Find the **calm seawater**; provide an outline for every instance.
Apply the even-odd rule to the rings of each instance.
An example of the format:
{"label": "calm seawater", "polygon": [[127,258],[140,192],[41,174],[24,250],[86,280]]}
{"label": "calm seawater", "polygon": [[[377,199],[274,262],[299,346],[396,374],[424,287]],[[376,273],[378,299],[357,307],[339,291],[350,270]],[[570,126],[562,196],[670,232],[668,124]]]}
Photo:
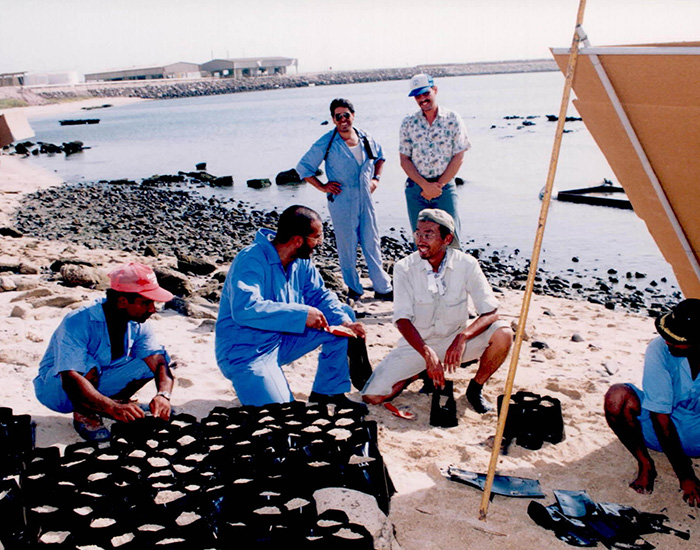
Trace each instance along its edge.
{"label": "calm seawater", "polygon": [[[325,195],[308,185],[252,190],[245,185],[246,179],[266,177],[273,181],[277,172],[294,167],[309,146],[332,126],[320,124],[329,119],[328,106],[333,97],[347,97],[356,107],[356,125],[370,133],[382,144],[387,160],[381,184],[375,195],[381,233],[392,235],[408,225],[403,188],[405,177],[398,163],[398,133],[402,118],[418,109],[413,99],[407,97],[407,84],[402,81],[276,90],[218,96],[145,102],[126,106],[32,120],[37,140],[59,143],[78,139],[93,149],[68,157],[33,157],[32,161],[57,172],[68,182],[123,178],[137,178],[194,170],[197,162],[206,162],[209,173],[234,176],[234,189],[203,192],[252,203],[264,209],[282,208],[295,203],[307,204],[328,218]],[[439,102],[464,116],[472,145],[459,175],[467,181],[459,188],[462,225],[473,246],[521,251],[521,256],[530,257],[541,203],[537,197],[546,180],[556,123],[546,121],[546,114],[558,114],[564,80],[558,72],[445,78],[437,80]],[[552,201],[540,265],[553,273],[580,272],[605,276],[608,269],[645,272],[652,278],[668,277],[669,285],[676,283],[669,265],[665,262],[642,221],[633,212]],[[564,135],[555,187],[561,190],[600,184],[604,178],[615,180],[612,171],[581,121],[566,124],[570,132]],[[99,125],[60,127],[59,118],[101,118]],[[503,118],[511,115],[530,116],[534,125],[521,127],[522,120]]]}

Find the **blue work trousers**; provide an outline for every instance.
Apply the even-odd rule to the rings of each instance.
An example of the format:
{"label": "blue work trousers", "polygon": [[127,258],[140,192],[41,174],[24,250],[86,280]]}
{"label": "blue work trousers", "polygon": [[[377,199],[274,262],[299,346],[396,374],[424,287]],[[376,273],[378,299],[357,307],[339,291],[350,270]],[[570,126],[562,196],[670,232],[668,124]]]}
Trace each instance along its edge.
{"label": "blue work trousers", "polygon": [[[143,359],[129,359],[125,361],[118,360],[118,364],[99,368],[99,379],[97,390],[104,396],[111,397],[120,393],[130,383],[137,380],[149,380],[154,377],[154,373]],[[61,375],[57,374],[44,379],[35,378],[34,383],[36,396],[41,403],[52,410],[63,413],[71,413],[74,409],[73,405],[63,387]]]}
{"label": "blue work trousers", "polygon": [[384,294],[392,291],[391,279],[383,268],[381,254],[380,241],[374,209],[369,198],[368,205],[360,208],[366,208],[365,212],[360,213],[359,219],[355,219],[347,214],[341,199],[335,198],[334,202],[329,202],[329,208],[334,227],[337,249],[342,276],[348,288],[359,295],[363,295],[363,290],[357,270],[357,248],[359,242],[366,261],[369,276],[375,292]]}
{"label": "blue work trousers", "polygon": [[[244,405],[262,406],[271,403],[282,403],[295,400],[281,366],[292,362],[321,346],[317,370],[312,391],[325,395],[333,395],[348,392],[351,387],[347,355],[348,338],[339,336],[335,336],[327,332],[308,328],[301,334],[282,334],[279,344],[267,353],[258,355],[244,366],[236,366],[229,376],[240,401]],[[349,307],[343,306],[354,320],[354,315]]]}
{"label": "blue work trousers", "polygon": [[461,244],[462,242],[461,225],[458,210],[458,197],[455,183],[451,182],[445,185],[442,189],[442,194],[437,198],[430,200],[425,199],[421,194],[421,187],[409,178],[406,183],[405,192],[408,214],[411,225],[412,232],[416,231],[418,214],[424,209],[429,208],[436,208],[444,210],[453,217],[455,224],[455,232]]}

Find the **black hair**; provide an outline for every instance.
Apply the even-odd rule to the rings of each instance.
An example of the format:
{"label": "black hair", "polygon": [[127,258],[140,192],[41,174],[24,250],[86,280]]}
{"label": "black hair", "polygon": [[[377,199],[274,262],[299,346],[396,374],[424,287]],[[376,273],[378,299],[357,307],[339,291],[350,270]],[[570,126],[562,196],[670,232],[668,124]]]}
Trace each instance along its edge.
{"label": "black hair", "polygon": [[133,303],[140,294],[136,293],[124,292],[115,290],[111,288],[107,288],[106,293],[107,303],[111,305],[115,305],[120,297],[124,297],[129,303]]}
{"label": "black hair", "polygon": [[319,214],[310,208],[300,205],[293,205],[284,210],[280,217],[278,222],[277,231],[274,241],[283,244],[288,242],[295,236],[308,237],[312,232],[311,223],[316,220],[322,222]]}
{"label": "black hair", "polygon": [[452,233],[449,228],[441,224],[438,224],[440,235],[443,241],[448,235],[452,234]]}
{"label": "black hair", "polygon": [[333,99],[330,105],[330,110],[331,116],[335,116],[335,109],[339,107],[347,108],[350,112],[354,114],[355,112],[353,104],[347,99],[341,98]]}

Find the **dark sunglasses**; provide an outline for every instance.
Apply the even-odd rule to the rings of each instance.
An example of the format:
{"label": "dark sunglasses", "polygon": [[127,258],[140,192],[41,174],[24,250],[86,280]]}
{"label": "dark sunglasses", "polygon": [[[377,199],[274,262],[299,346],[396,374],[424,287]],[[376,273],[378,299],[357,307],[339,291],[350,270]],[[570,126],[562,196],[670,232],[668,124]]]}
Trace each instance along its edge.
{"label": "dark sunglasses", "polygon": [[345,112],[343,113],[338,113],[334,115],[335,120],[339,122],[340,121],[344,119],[350,119],[351,115],[351,113],[349,112]]}

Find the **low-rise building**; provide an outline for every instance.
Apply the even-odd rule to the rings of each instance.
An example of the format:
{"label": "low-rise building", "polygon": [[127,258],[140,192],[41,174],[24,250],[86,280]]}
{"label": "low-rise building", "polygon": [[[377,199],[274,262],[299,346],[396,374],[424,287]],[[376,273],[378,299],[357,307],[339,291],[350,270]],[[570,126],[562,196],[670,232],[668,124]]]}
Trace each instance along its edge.
{"label": "low-rise building", "polygon": [[298,60],[295,58],[277,57],[261,57],[255,58],[214,59],[201,65],[202,72],[209,76],[228,78],[283,75],[287,74],[287,68],[293,66],[298,68]]}
{"label": "low-rise building", "polygon": [[85,77],[86,82],[95,81],[117,81],[140,80],[183,78],[197,78],[201,77],[200,67],[198,64],[185,62],[178,62],[172,64],[157,66],[125,69],[86,74]]}
{"label": "low-rise building", "polygon": [[20,86],[24,85],[24,80],[26,72],[14,72],[12,73],[0,73],[0,86]]}

